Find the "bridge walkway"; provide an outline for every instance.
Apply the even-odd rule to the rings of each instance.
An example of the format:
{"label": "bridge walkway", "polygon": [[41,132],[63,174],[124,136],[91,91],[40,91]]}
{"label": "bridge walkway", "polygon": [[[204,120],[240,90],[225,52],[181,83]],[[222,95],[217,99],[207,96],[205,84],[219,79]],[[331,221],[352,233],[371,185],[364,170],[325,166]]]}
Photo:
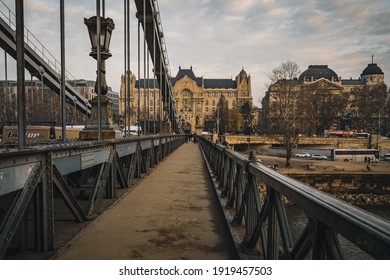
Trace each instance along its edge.
{"label": "bridge walkway", "polygon": [[149,175],[145,177],[128,193],[86,228],[53,258],[58,259],[105,259],[167,259],[204,259],[237,259],[235,248],[230,236],[223,214],[220,210],[207,169],[198,145],[191,142],[184,144],[157,166]]}

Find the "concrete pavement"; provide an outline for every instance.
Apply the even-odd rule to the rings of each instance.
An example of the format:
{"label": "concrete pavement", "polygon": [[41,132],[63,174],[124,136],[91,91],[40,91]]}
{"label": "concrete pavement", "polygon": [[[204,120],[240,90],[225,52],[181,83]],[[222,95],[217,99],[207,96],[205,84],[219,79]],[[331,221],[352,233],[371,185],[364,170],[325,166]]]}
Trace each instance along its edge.
{"label": "concrete pavement", "polygon": [[113,206],[94,221],[56,255],[55,259],[93,259],[97,260],[116,259],[142,259],[146,260],[157,259],[169,260],[176,259],[204,260],[211,259],[237,259],[234,246],[213,190],[206,167],[198,145],[191,142],[184,144],[162,162],[147,176],[140,181],[135,188],[124,196]]}

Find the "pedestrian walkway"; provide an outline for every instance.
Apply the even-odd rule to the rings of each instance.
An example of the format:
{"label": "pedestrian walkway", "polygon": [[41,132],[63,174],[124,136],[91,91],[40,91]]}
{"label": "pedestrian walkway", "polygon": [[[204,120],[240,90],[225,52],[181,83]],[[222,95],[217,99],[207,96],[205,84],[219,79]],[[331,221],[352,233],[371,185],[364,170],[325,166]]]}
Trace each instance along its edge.
{"label": "pedestrian walkway", "polygon": [[109,209],[94,221],[56,255],[55,259],[86,259],[97,260],[120,259],[139,259],[143,260],[160,259],[164,260],[181,259],[197,260],[218,259],[237,259],[234,247],[216,197],[200,150],[197,144],[191,142],[184,144],[162,162],[134,188]]}

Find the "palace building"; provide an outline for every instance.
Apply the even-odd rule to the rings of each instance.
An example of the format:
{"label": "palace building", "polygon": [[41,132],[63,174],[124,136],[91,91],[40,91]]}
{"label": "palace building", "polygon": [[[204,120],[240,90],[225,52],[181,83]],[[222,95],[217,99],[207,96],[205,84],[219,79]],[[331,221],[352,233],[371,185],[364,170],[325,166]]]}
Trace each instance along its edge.
{"label": "palace building", "polygon": [[[251,78],[243,68],[233,81],[233,79],[208,79],[201,77],[195,75],[192,68],[186,69],[180,67],[176,76],[171,78],[172,91],[175,99],[175,109],[180,118],[180,122],[185,132],[195,132],[195,125],[204,126],[205,122],[215,119],[215,113],[217,109],[217,105],[220,97],[224,96],[229,109],[238,108],[247,101],[252,104],[253,100],[251,86]],[[157,80],[149,79],[144,79],[136,80],[135,74],[129,73],[127,76],[127,84],[130,84],[130,98],[126,99],[130,101],[128,106],[129,110],[125,112],[125,78],[122,74],[121,91],[121,99],[120,113],[122,117],[126,116],[128,124],[135,125],[139,119],[142,124],[145,120],[150,123],[163,118],[160,108],[164,108],[159,96],[159,88]],[[151,127],[148,132],[154,132]],[[138,104],[140,108],[138,117]]]}
{"label": "palace building", "polygon": [[[332,95],[345,95],[347,100],[345,110],[339,112],[339,120],[348,110],[348,113],[356,116],[359,111],[357,105],[353,103],[356,96],[356,92],[363,90],[367,92],[374,87],[385,87],[384,80],[384,74],[380,67],[373,62],[369,64],[363,70],[359,78],[355,79],[343,79],[339,76],[331,69],[326,65],[311,65],[296,78],[289,80],[280,80],[270,85],[262,101],[262,126],[266,128],[272,125],[275,112],[272,108],[276,108],[276,102],[283,102],[281,98],[277,98],[282,94],[286,94],[287,85],[291,92],[295,92],[299,99],[310,94],[323,94],[328,93]],[[324,129],[330,129],[335,128],[337,124],[335,122],[333,127],[327,127]],[[379,116],[370,116],[374,119]]]}

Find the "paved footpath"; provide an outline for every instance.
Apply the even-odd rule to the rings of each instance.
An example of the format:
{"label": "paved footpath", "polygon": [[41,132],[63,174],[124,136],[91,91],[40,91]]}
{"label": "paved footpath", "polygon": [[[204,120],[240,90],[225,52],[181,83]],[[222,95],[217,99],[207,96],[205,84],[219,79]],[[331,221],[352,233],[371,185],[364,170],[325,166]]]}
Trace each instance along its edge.
{"label": "paved footpath", "polygon": [[223,215],[218,208],[218,203],[213,190],[201,152],[197,144],[190,142],[182,145],[155,168],[150,174],[142,179],[135,187],[113,206],[95,220],[62,250],[57,254],[56,259],[86,259],[97,260],[120,259],[138,259],[147,260],[160,259],[164,260],[181,259],[200,260],[215,259],[237,259],[233,243],[230,239]]}

